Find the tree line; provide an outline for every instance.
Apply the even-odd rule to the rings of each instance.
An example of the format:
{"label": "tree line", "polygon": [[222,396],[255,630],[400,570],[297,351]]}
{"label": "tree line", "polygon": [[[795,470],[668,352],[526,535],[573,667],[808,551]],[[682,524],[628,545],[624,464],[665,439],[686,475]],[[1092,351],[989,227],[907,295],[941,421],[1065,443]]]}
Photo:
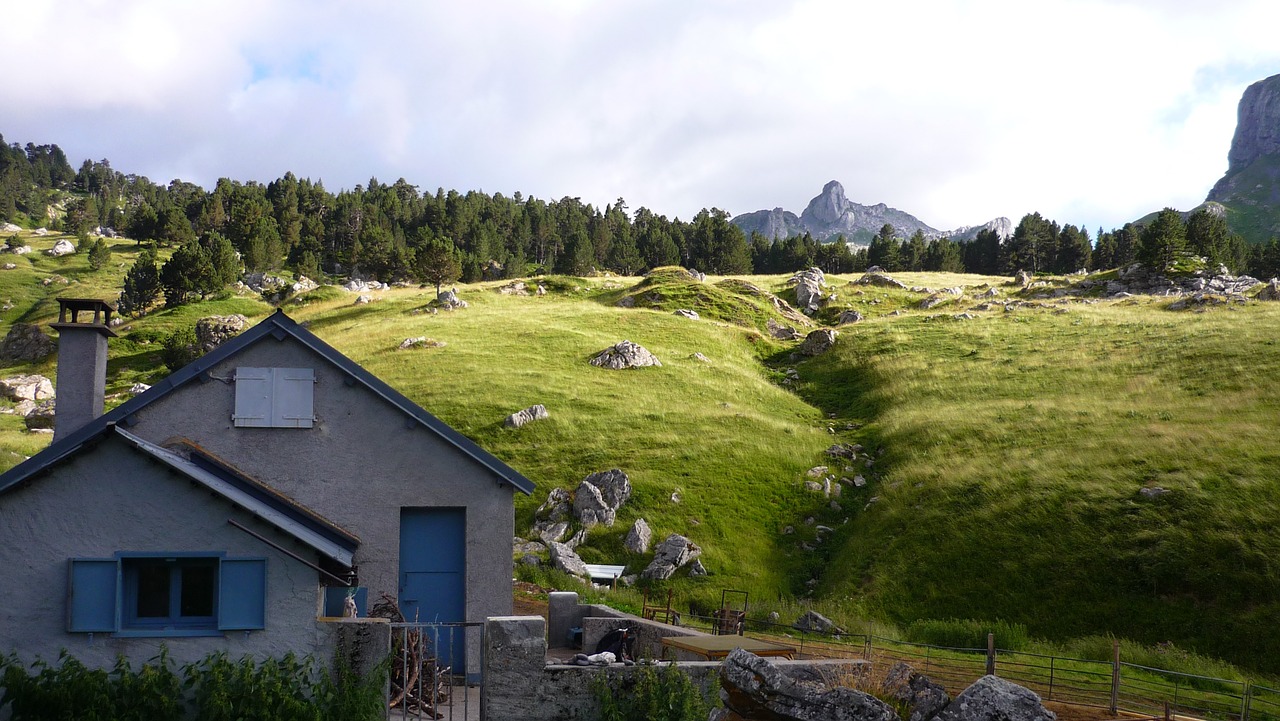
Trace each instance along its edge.
{"label": "tree line", "polygon": [[242,272],[273,272],[287,267],[303,275],[346,274],[389,282],[412,280],[435,283],[455,266],[462,281],[525,276],[538,272],[580,275],[599,270],[631,275],[664,265],[681,265],[713,274],[787,273],[815,265],[831,273],[860,272],[874,265],[889,271],[937,271],[986,274],[1063,273],[1119,267],[1136,262],[1167,266],[1188,253],[1262,278],[1280,274],[1280,241],[1251,247],[1229,231],[1224,218],[1202,209],[1186,218],[1168,208],[1145,226],[1130,224],[1091,237],[1088,230],[1030,213],[1022,218],[1009,239],[985,229],[972,240],[928,239],[920,231],[904,239],[886,224],[866,248],[853,248],[840,238],[823,244],[807,234],[779,239],[744,233],[721,208],[703,209],[687,222],[642,207],[631,212],[623,198],[599,208],[572,196],[550,201],[521,195],[438,189],[427,193],[402,178],[388,185],[375,179],[334,194],[318,182],[289,173],[267,184],[220,179],[211,190],[177,179],[165,185],[114,170],[107,160],[86,160],[74,171],[57,145],[6,145],[0,136],[0,217],[44,224],[50,205],[58,203],[60,229],[81,235],[96,227],[113,228],[140,243],[177,248],[165,268],[156,268],[167,303],[207,293]]}

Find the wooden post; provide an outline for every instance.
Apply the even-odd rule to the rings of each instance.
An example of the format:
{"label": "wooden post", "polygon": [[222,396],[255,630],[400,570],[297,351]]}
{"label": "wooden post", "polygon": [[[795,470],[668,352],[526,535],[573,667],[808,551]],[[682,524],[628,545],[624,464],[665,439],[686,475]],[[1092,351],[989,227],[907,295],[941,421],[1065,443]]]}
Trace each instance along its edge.
{"label": "wooden post", "polygon": [[1118,699],[1121,675],[1120,656],[1120,645],[1118,639],[1113,642],[1113,669],[1111,693],[1109,708],[1109,712],[1113,714],[1117,713],[1118,705]]}
{"label": "wooden post", "polygon": [[994,633],[989,632],[987,639],[987,648],[986,671],[986,675],[993,675],[996,673],[995,664],[995,654]]}

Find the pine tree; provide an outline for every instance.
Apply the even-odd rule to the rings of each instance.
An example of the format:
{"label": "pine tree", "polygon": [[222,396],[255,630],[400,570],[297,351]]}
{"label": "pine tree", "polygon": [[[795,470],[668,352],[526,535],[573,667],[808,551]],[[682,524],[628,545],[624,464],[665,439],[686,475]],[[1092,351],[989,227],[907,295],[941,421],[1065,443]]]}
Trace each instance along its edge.
{"label": "pine tree", "polygon": [[102,237],[98,237],[94,243],[90,247],[87,255],[90,268],[94,271],[98,271],[104,268],[110,261],[112,256],[112,252],[110,248]]}
{"label": "pine tree", "polygon": [[1186,247],[1186,229],[1180,213],[1173,208],[1165,208],[1157,214],[1155,220],[1142,231],[1138,253],[1138,260],[1149,269],[1159,272],[1167,271],[1184,252]]}
{"label": "pine tree", "polygon": [[139,255],[138,259],[125,275],[123,290],[119,298],[118,307],[121,313],[127,315],[140,315],[146,312],[156,300],[161,290],[156,253],[154,246],[147,246]]}

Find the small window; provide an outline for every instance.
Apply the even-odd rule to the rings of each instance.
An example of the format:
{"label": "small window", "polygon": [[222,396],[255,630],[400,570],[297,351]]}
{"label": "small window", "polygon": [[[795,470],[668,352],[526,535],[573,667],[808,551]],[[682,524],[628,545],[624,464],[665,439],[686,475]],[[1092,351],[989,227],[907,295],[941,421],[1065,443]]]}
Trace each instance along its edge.
{"label": "small window", "polygon": [[121,553],[112,559],[69,559],[68,630],[75,632],[114,632],[134,636],[216,635],[229,630],[255,630],[265,628],[266,594],[266,560],[261,558],[226,558],[217,553],[191,554],[143,554]]}
{"label": "small window", "polygon": [[126,558],[121,559],[123,579],[124,603],[122,618],[122,629],[215,629],[217,625],[216,611],[218,558]]}
{"label": "small window", "polygon": [[314,370],[310,368],[259,368],[241,367],[236,370],[235,381],[236,385],[235,410],[233,416],[234,426],[241,427],[296,428],[312,428],[314,423],[314,391],[315,379]]}

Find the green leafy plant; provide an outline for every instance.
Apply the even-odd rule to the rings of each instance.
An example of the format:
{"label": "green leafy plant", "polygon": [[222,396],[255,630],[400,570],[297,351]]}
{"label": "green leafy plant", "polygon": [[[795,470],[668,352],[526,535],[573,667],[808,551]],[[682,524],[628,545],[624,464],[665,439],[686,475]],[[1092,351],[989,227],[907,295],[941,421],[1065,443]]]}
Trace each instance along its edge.
{"label": "green leafy plant", "polygon": [[600,720],[605,721],[701,721],[707,718],[713,705],[690,680],[688,675],[675,664],[665,664],[659,670],[652,666],[642,666],[636,672],[628,693],[626,680],[621,682],[622,688],[612,688],[608,674],[598,672],[591,681],[590,687],[600,707]]}

